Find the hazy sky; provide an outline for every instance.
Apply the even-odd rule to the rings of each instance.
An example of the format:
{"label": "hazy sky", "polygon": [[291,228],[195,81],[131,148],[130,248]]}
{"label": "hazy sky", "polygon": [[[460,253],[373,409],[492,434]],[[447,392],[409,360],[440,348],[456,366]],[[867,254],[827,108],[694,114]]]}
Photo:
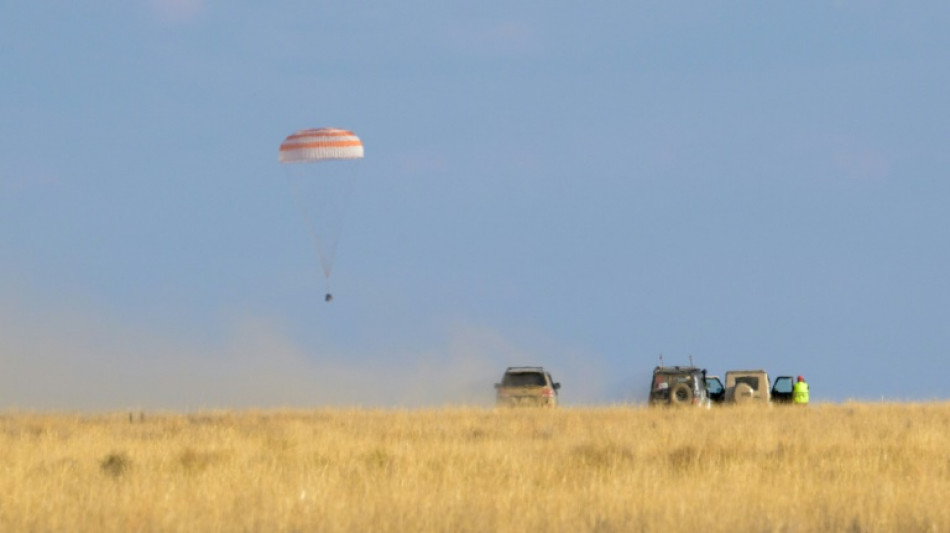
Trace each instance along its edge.
{"label": "hazy sky", "polygon": [[[816,400],[945,398],[950,340],[950,149],[950,5],[945,2],[522,2],[256,2],[201,0],[0,3],[0,408],[43,409],[209,408],[262,406],[487,404],[505,365],[544,364],[562,384],[565,404],[642,401],[648,375],[661,353],[668,364],[694,362],[718,374],[732,368],[763,367],[774,375],[805,374]],[[352,129],[366,145],[331,276],[335,302],[323,303],[324,275],[276,155],[281,140],[296,129],[323,126]]]}

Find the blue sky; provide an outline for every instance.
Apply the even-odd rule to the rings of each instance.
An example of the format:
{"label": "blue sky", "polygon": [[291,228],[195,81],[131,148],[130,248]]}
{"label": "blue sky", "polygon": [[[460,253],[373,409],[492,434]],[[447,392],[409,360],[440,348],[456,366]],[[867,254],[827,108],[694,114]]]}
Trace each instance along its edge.
{"label": "blue sky", "polygon": [[[583,5],[575,2],[395,3],[156,1],[8,2],[0,11],[0,408],[93,409],[490,403],[493,383],[508,364],[544,364],[562,384],[565,404],[638,401],[660,353],[669,364],[694,361],[714,372],[760,366],[775,374],[805,374],[818,401],[946,398],[943,375],[950,348],[949,153],[950,8],[939,2],[618,2]],[[277,159],[277,146],[293,130],[324,126],[352,129],[365,145],[331,277],[335,301],[325,305],[321,268]]]}

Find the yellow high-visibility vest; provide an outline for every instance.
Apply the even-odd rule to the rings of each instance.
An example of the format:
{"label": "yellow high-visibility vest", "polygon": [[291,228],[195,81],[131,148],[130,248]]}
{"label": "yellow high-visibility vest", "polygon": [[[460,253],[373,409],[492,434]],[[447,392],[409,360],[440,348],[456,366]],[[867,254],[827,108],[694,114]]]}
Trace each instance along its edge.
{"label": "yellow high-visibility vest", "polygon": [[793,403],[798,404],[809,404],[809,388],[807,383],[803,381],[799,381],[794,384],[793,388],[792,397]]}

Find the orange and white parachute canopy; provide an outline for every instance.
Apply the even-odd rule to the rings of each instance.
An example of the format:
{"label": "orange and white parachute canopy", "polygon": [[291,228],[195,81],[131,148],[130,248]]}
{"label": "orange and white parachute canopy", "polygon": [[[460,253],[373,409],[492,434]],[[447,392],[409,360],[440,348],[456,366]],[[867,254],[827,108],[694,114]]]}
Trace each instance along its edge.
{"label": "orange and white parachute canopy", "polygon": [[362,142],[353,132],[334,128],[319,128],[302,130],[288,136],[280,146],[279,159],[280,163],[313,162],[325,160],[348,159],[356,159],[363,158],[364,151]]}

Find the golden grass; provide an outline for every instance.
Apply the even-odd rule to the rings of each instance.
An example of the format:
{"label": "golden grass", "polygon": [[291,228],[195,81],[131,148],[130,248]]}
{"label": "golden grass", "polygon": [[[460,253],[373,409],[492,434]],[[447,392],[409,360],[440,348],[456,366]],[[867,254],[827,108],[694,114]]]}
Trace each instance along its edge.
{"label": "golden grass", "polygon": [[809,408],[728,408],[709,411],[618,407],[527,410],[456,408],[421,410],[332,409],[139,415],[80,415],[8,413],[0,417],[0,531],[373,531],[704,531],[950,531],[950,403],[816,405]]}

